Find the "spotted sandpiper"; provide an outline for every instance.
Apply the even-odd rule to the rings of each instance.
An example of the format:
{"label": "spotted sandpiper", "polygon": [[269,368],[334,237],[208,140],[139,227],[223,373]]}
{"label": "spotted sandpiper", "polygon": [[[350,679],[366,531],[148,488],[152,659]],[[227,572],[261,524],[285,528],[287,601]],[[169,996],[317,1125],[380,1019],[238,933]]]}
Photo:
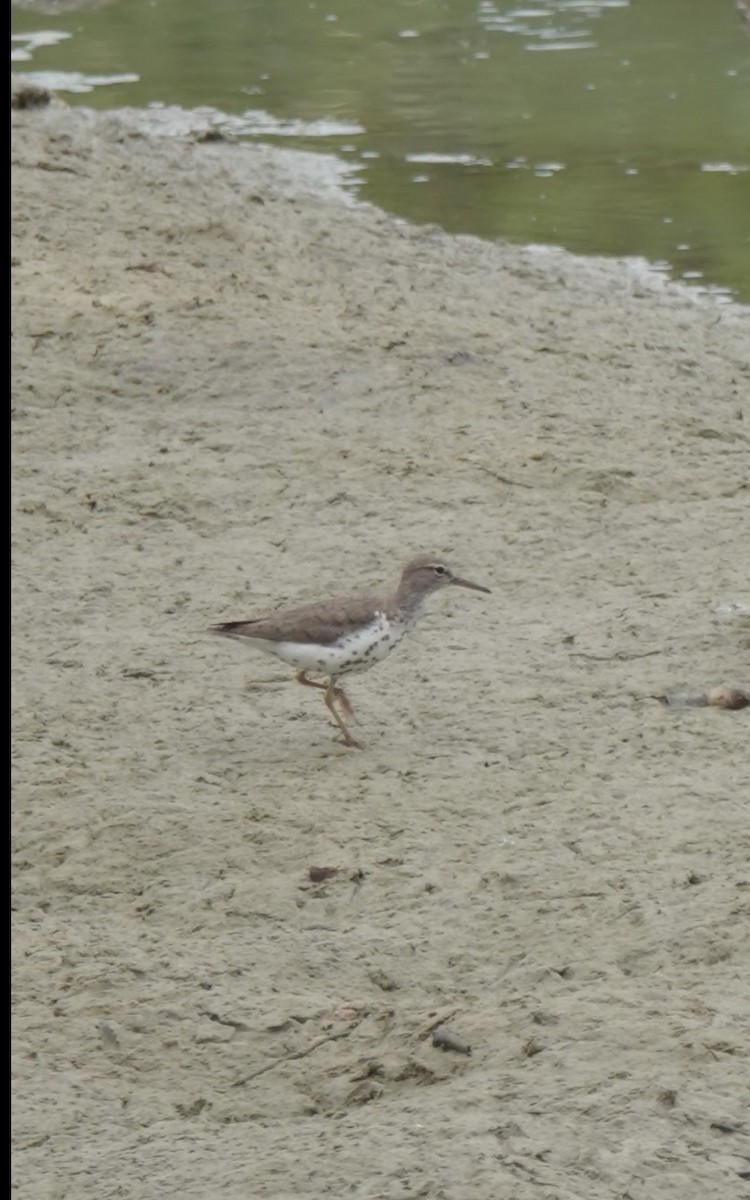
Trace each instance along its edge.
{"label": "spotted sandpiper", "polygon": [[[336,701],[347,716],[353,716],[352,706],[337,680],[344,675],[365,670],[384,659],[414,625],[421,614],[426,600],[434,592],[451,585],[489,593],[489,589],[458,576],[435,554],[421,554],[406,563],[395,591],[389,594],[366,594],[344,598],[333,598],[301,607],[277,610],[262,618],[216,624],[209,628],[210,632],[238,639],[278,658],[296,669],[296,679],[301,684],[323,690],[325,702],[348,746],[359,746],[336,707]],[[322,676],[326,683],[309,679],[308,674]]]}

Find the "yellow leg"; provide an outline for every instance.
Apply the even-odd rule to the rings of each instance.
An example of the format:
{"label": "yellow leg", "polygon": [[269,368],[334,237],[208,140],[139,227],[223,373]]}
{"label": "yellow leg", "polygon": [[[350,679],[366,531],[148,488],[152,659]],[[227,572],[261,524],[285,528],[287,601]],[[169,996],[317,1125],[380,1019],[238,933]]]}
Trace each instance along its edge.
{"label": "yellow leg", "polygon": [[[353,747],[362,748],[362,744],[353,737],[340,715],[335,708],[334,698],[338,698],[337,693],[341,693],[341,689],[335,687],[330,681],[325,691],[324,700],[343,736],[345,744]],[[346,707],[348,712],[350,707],[346,701]]]}
{"label": "yellow leg", "polygon": [[328,691],[331,687],[333,696],[341,705],[348,716],[353,717],[354,715],[352,706],[342,687],[334,686],[330,682],[327,684],[318,682],[308,679],[304,671],[297,671],[295,678],[302,685]]}

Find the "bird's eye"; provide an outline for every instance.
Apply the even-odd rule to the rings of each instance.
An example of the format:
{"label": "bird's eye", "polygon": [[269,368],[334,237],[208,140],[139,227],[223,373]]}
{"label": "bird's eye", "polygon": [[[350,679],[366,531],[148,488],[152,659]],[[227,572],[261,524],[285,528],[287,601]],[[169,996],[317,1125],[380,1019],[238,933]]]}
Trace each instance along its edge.
{"label": "bird's eye", "polygon": [[435,574],[438,576],[443,576],[447,573],[446,568],[442,565],[436,565],[433,569]]}

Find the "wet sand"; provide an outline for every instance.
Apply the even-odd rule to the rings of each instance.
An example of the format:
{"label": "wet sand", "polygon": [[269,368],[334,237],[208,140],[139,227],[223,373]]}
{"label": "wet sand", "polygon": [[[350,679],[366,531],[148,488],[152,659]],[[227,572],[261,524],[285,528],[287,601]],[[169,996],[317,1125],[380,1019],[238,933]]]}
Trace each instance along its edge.
{"label": "wet sand", "polygon": [[[13,112],[14,997],[15,1187],[19,1200],[338,1197],[455,1200],[721,1200],[748,1195],[749,710],[668,709],[654,697],[750,677],[748,544],[750,317],[622,264],[448,236],[342,199],[325,164],[268,149],[145,130],[133,114],[99,115],[53,103]],[[433,549],[493,594],[446,593],[389,660],[349,686],[365,751],[337,746],[319,695],[293,684],[281,664],[203,633],[207,624],[338,591],[393,582],[406,556]],[[472,1046],[471,1055],[432,1045],[438,1025]],[[315,883],[309,867],[340,868]]]}

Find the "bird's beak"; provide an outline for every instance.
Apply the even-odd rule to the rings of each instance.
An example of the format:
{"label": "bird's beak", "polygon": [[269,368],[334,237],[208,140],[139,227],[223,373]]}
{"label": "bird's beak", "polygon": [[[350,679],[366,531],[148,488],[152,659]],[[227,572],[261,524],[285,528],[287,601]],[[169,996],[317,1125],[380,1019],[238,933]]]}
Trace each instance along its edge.
{"label": "bird's beak", "polygon": [[469,589],[478,591],[483,593],[490,594],[490,589],[465,579],[456,577],[454,576],[451,580],[452,584]]}

